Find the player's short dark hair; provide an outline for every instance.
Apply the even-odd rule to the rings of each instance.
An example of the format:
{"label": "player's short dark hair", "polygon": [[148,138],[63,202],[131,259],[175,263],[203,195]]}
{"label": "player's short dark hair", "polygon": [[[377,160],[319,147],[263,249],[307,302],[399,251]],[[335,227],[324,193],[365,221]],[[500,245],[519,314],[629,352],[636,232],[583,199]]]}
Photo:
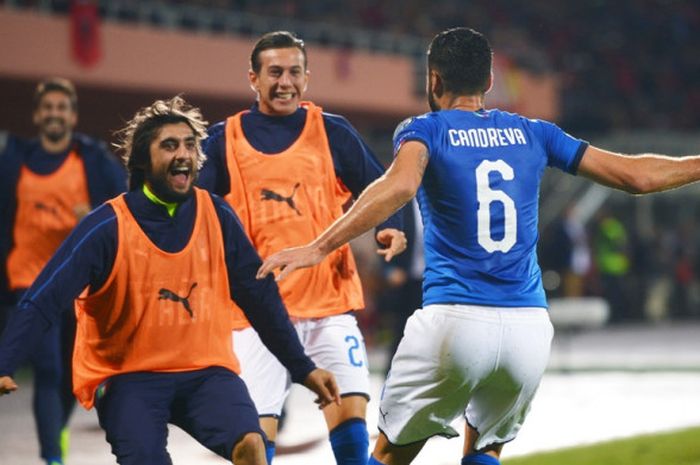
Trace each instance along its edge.
{"label": "player's short dark hair", "polygon": [[462,95],[473,95],[486,92],[488,88],[492,64],[492,49],[487,39],[480,33],[470,28],[459,27],[446,30],[436,35],[431,42],[428,49],[428,69],[436,71],[442,79],[446,92]]}
{"label": "player's short dark hair", "polygon": [[256,74],[260,72],[261,64],[259,57],[260,53],[269,49],[292,48],[297,48],[302,52],[304,59],[304,70],[307,66],[307,54],[303,40],[296,37],[293,33],[286,31],[275,31],[264,34],[256,43],[252,51],[250,59],[250,67]]}
{"label": "player's short dark hair", "polygon": [[201,140],[207,137],[206,127],[207,122],[203,120],[202,115],[199,109],[188,104],[182,97],[178,95],[168,100],[157,100],[152,105],[140,109],[124,128],[116,132],[119,141],[115,145],[121,154],[129,175],[129,191],[141,187],[145,181],[146,170],[150,167],[150,146],[163,126],[169,124],[186,123],[193,131],[197,144],[197,170],[201,169],[206,157],[201,148]]}
{"label": "player's short dark hair", "polygon": [[73,111],[77,111],[77,94],[73,83],[67,79],[57,77],[53,77],[42,81],[38,83],[34,93],[34,108],[37,109],[44,95],[50,92],[58,91],[64,94],[69,98]]}

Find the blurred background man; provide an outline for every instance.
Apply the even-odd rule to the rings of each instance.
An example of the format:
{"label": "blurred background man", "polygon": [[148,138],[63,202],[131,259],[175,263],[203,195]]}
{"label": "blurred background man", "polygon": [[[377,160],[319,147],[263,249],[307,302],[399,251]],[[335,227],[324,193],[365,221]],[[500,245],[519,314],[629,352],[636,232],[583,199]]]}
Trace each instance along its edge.
{"label": "blurred background man", "polygon": [[[11,137],[1,157],[4,168],[0,175],[0,209],[2,220],[0,257],[3,265],[3,275],[7,275],[7,287],[15,303],[19,301],[51,256],[80,220],[95,206],[125,190],[126,186],[124,170],[107,148],[105,143],[74,131],[78,118],[77,95],[73,84],[66,79],[54,78],[40,82],[35,90],[33,121],[38,130],[38,136],[30,142]],[[75,332],[75,317],[73,311],[66,311],[61,323],[47,332],[38,348],[29,356],[34,372],[34,400],[33,405],[41,457],[49,464],[60,464],[67,448],[67,423],[75,402],[71,388],[70,375],[72,348]]]}

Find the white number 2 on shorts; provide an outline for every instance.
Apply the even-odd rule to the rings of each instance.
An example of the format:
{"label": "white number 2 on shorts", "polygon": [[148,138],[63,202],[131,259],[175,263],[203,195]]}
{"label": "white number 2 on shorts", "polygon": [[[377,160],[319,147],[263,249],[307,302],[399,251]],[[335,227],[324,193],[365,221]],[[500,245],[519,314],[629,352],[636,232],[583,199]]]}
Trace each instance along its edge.
{"label": "white number 2 on shorts", "polygon": [[348,353],[349,361],[353,366],[362,367],[364,363],[363,360],[363,352],[360,343],[356,337],[352,335],[345,336],[345,342],[350,344],[350,347],[348,349]]}

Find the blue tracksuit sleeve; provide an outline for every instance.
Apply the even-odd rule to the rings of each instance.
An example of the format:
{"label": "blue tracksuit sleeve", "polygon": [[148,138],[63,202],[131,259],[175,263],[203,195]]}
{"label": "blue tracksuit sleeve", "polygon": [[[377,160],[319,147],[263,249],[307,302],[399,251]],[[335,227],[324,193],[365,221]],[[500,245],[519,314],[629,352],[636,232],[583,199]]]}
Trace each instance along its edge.
{"label": "blue tracksuit sleeve", "polygon": [[0,374],[13,374],[42,336],[45,330],[58,321],[61,312],[73,307],[73,302],[87,286],[94,290],[99,289],[106,280],[112,268],[117,244],[116,218],[111,206],[103,205],[83,219],[62,244],[25,294],[7,325],[0,341]]}
{"label": "blue tracksuit sleeve", "polygon": [[202,149],[207,158],[198,176],[197,185],[202,188],[223,197],[230,192],[230,181],[226,164],[225,141],[225,121],[211,126],[208,131],[208,136],[202,142]]}
{"label": "blue tracksuit sleeve", "polygon": [[265,345],[289,371],[294,382],[301,383],[316,366],[305,354],[296,332],[290,321],[273,277],[269,276],[262,280],[257,280],[255,275],[262,263],[260,258],[245,234],[241,224],[230,206],[218,197],[212,195],[221,222],[224,238],[226,261],[232,297],[245,314]]}
{"label": "blue tracksuit sleeve", "polygon": [[[372,151],[349,121],[342,116],[324,113],[324,121],[336,173],[338,177],[350,191],[354,199],[358,197],[367,186],[385,173],[384,169]],[[393,215],[376,227],[376,232],[386,228],[392,228],[403,230],[402,216],[398,213]]]}

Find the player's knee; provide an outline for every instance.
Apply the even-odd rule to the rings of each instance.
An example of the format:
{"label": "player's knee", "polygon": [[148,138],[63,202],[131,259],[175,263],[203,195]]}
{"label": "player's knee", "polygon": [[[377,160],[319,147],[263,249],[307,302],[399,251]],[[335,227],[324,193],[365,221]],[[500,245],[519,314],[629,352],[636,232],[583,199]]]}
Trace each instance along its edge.
{"label": "player's knee", "polygon": [[266,464],[265,444],[261,434],[253,432],[244,435],[234,446],[232,454],[232,459],[234,463],[249,464]]}
{"label": "player's knee", "polygon": [[375,444],[375,447],[371,455],[379,461],[380,463],[385,460],[389,459],[394,451],[394,446],[389,442],[384,434],[380,432],[380,434]]}
{"label": "player's knee", "polygon": [[390,442],[384,434],[380,432],[373,451],[372,456],[375,461],[367,464],[380,463],[378,464],[391,463],[411,463],[424,446],[427,439],[422,440],[417,442],[402,446],[395,445]]}

